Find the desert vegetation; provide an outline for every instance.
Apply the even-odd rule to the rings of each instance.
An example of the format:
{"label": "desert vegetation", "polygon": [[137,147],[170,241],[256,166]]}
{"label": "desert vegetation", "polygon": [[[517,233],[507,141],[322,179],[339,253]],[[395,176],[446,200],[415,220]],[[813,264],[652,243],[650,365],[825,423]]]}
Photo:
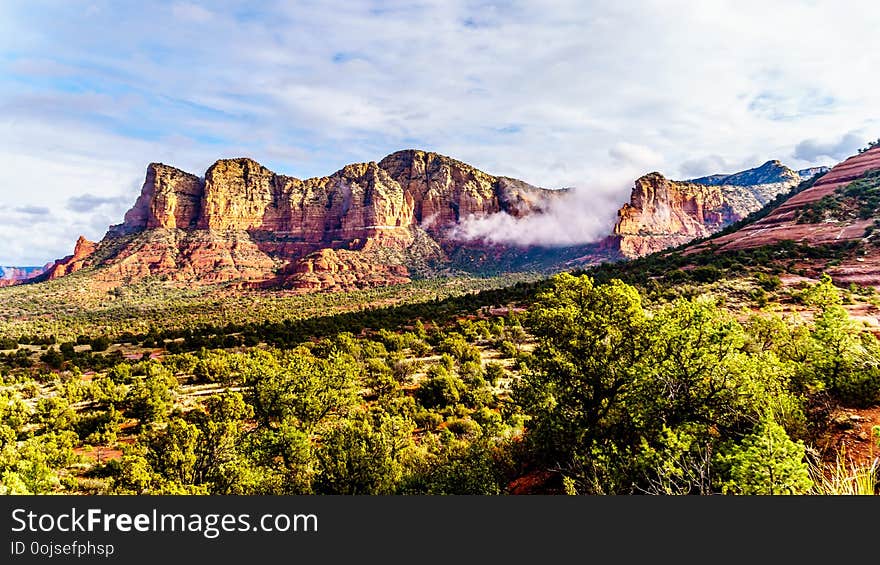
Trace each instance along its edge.
{"label": "desert vegetation", "polygon": [[854,458],[827,438],[845,427],[842,419],[880,403],[880,345],[872,332],[848,315],[851,303],[871,304],[875,295],[865,288],[837,289],[828,277],[789,286],[756,258],[741,270],[713,264],[669,271],[666,277],[651,276],[652,270],[614,265],[474,294],[320,316],[229,323],[219,320],[186,328],[154,326],[142,333],[85,334],[61,339],[53,334],[3,334],[0,487],[5,493],[404,494],[600,493],[749,494],[872,492],[877,489],[877,438],[858,438],[862,457]]}
{"label": "desert vegetation", "polygon": [[880,209],[880,170],[873,170],[843,187],[836,189],[833,194],[825,196],[799,210],[797,218],[798,223],[816,223],[824,221],[842,221],[856,219],[866,220],[876,216]]}

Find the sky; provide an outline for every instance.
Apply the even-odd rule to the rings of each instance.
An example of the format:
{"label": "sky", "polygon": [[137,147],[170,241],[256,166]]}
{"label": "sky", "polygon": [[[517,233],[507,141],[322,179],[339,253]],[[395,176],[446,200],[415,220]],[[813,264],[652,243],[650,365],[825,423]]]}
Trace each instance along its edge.
{"label": "sky", "polygon": [[590,237],[607,228],[637,177],[656,169],[672,179],[739,171],[776,158],[794,168],[838,162],[880,135],[880,34],[880,3],[863,1],[785,0],[469,2],[370,1],[77,1],[3,0],[0,17],[0,265],[39,265],[71,253],[78,235],[100,240],[109,225],[119,223],[139,192],[148,162],[163,162],[200,175],[217,159],[248,155],[277,172],[303,178],[330,174],[350,162],[376,161],[398,149],[417,148],[441,152],[493,174],[512,176],[548,188],[577,187],[578,206],[567,213],[592,227],[572,239]]}

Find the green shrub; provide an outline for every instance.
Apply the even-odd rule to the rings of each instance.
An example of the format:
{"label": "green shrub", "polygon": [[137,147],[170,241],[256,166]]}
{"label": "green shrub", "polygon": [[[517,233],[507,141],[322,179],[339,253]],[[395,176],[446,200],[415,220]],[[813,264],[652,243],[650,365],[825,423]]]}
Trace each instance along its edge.
{"label": "green shrub", "polygon": [[880,367],[874,366],[860,371],[856,371],[839,381],[836,386],[835,393],[842,402],[847,405],[859,407],[868,407],[880,402]]}
{"label": "green shrub", "polygon": [[770,292],[778,290],[782,286],[782,282],[779,276],[774,275],[770,275],[760,272],[755,275],[756,283],[764,290]]}
{"label": "green shrub", "polygon": [[106,351],[109,347],[111,343],[108,337],[100,336],[90,340],[89,344],[93,352],[99,352]]}
{"label": "green shrub", "polygon": [[463,381],[457,376],[447,374],[434,376],[423,382],[416,392],[416,398],[421,405],[427,408],[433,408],[444,407],[454,405],[460,402],[463,394],[467,391],[467,387]]}

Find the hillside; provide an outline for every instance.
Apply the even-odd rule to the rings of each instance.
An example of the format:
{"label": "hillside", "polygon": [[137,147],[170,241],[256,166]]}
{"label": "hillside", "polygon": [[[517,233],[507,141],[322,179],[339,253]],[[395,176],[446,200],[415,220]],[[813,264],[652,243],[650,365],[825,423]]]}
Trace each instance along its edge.
{"label": "hillside", "polygon": [[813,186],[791,197],[765,217],[734,232],[712,240],[713,245],[726,250],[744,249],[776,243],[783,240],[790,240],[812,244],[825,244],[835,242],[861,239],[866,228],[874,221],[870,218],[816,218],[817,221],[803,221],[799,215],[801,211],[865,175],[869,171],[880,168],[880,147],[876,147],[846,159],[821,176]]}
{"label": "hillside", "polygon": [[168,320],[142,333],[101,333],[73,338],[0,335],[0,395],[6,407],[0,427],[8,447],[0,460],[0,493],[173,494],[872,494],[878,489],[876,426],[880,425],[879,342],[861,325],[866,313],[876,316],[878,300],[866,291],[840,292],[826,279],[781,286],[770,277],[727,275],[711,283],[673,280],[635,286],[618,281],[603,282],[598,271],[589,276],[560,275],[548,281],[407,304],[322,315],[319,308],[300,318],[300,308],[275,309],[280,318],[265,322],[249,317],[248,304],[229,304],[246,315],[231,323],[222,299],[211,310],[213,321]]}
{"label": "hillside", "polygon": [[818,178],[762,214],[734,230],[687,247],[683,253],[692,254],[711,249],[715,254],[745,251],[758,248],[794,244],[811,248],[846,248],[847,252],[810,267],[826,270],[837,282],[871,285],[880,284],[880,261],[874,236],[875,223],[880,213],[877,194],[880,181],[876,172],[880,167],[880,146],[875,146],[843,161]]}

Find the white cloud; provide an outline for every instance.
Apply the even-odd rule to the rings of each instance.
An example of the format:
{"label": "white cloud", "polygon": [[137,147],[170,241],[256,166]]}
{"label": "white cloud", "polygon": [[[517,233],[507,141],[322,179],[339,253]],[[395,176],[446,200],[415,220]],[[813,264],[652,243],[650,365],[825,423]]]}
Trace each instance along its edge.
{"label": "white cloud", "polygon": [[463,241],[484,241],[489,243],[524,246],[560,246],[581,244],[596,241],[609,234],[609,225],[613,223],[619,202],[607,191],[594,191],[576,188],[551,200],[542,212],[518,218],[503,212],[484,216],[469,216],[451,231],[450,236]]}
{"label": "white cloud", "polygon": [[110,208],[119,213],[123,212],[126,208],[131,205],[131,199],[130,195],[118,196],[99,196],[87,193],[69,198],[66,206],[68,210],[79,213],[90,213],[102,208]]}
{"label": "white cloud", "polygon": [[648,147],[642,145],[625,142],[620,142],[609,148],[609,156],[615,161],[622,164],[646,168],[662,164],[663,160],[663,156]]}
{"label": "white cloud", "polygon": [[185,21],[189,21],[199,23],[204,23],[210,21],[213,17],[213,13],[204,7],[196,4],[186,2],[172,4],[171,13],[174,18]]}
{"label": "white cloud", "polygon": [[794,151],[794,157],[805,161],[815,162],[825,158],[835,161],[839,161],[855,153],[859,149],[866,145],[866,134],[858,132],[850,132],[837,139],[829,141],[823,141],[816,139],[807,139],[797,144]]}
{"label": "white cloud", "polygon": [[[102,235],[66,208],[70,199],[87,194],[105,198],[137,194],[147,162],[162,161],[201,174],[216,158],[247,154],[282,172],[302,177],[329,174],[348,162],[374,160],[403,147],[420,147],[439,151],[496,174],[505,174],[547,187],[573,186],[618,203],[627,201],[633,179],[655,168],[672,179],[739,170],[777,157],[795,168],[840,158],[850,147],[880,136],[880,91],[874,83],[880,55],[874,44],[880,21],[880,4],[824,0],[736,1],[698,2],[675,0],[525,2],[502,5],[466,1],[257,3],[223,0],[212,2],[109,4],[90,14],[65,3],[40,11],[25,2],[10,5],[0,23],[0,108],[0,166],[20,167],[21,173],[0,183],[0,201],[14,206],[47,206],[58,223],[37,247],[33,231],[21,226],[1,226],[0,262],[40,262],[68,253],[81,228],[92,238]],[[583,233],[592,233],[592,224],[611,221],[589,195],[582,200]]]}
{"label": "white cloud", "polygon": [[679,167],[684,177],[690,179],[697,178],[714,174],[720,174],[733,171],[732,167],[724,157],[720,155],[707,155],[700,157],[692,158],[682,163]]}

